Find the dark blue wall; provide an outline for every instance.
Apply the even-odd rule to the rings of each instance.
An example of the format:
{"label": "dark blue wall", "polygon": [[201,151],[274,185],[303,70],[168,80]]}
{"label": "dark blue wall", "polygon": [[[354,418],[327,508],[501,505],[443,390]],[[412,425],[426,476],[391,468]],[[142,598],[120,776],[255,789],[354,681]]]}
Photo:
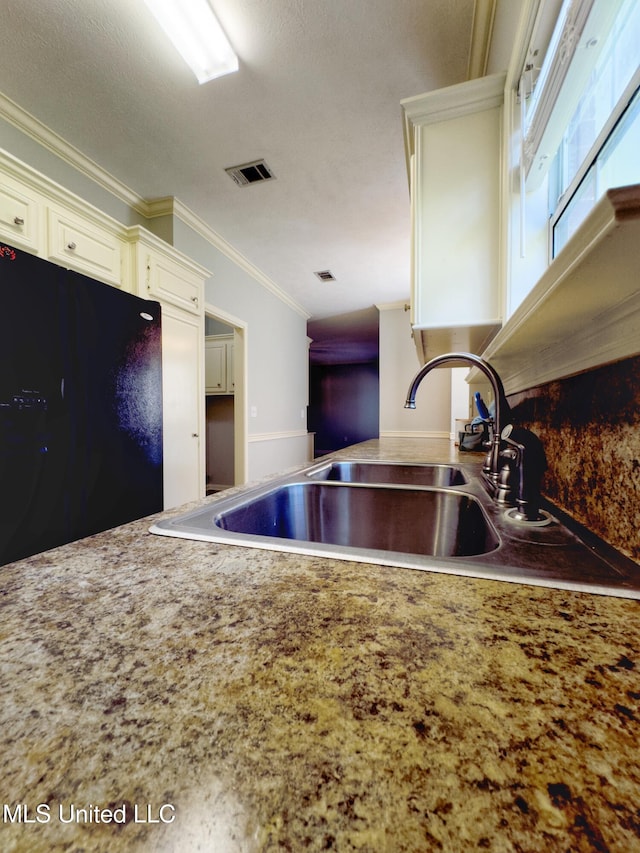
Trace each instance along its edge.
{"label": "dark blue wall", "polygon": [[315,365],[310,366],[310,400],[308,420],[308,429],[315,433],[315,455],[320,456],[349,445],[379,436],[379,377],[378,362],[361,364]]}

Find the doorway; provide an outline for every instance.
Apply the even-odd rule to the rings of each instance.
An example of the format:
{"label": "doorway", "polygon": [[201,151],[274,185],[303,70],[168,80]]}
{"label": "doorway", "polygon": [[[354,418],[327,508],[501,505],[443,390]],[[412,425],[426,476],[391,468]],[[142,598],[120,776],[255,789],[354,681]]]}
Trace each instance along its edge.
{"label": "doorway", "polygon": [[312,341],[309,353],[309,406],[308,429],[315,434],[314,456],[318,457],[346,446],[379,436],[380,381],[379,372],[379,309],[374,306],[370,308],[308,322],[307,332]]}
{"label": "doorway", "polygon": [[246,350],[247,328],[245,323],[210,305],[205,305],[205,356],[205,472],[206,494],[211,494],[229,487],[245,483],[247,479],[246,363]]}

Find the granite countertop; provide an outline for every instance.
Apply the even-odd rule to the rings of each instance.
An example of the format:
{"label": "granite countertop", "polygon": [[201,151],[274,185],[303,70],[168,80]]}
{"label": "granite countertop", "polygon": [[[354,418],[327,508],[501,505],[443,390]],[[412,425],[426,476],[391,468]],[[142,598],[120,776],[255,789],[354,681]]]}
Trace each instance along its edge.
{"label": "granite countertop", "polygon": [[[1,723],[3,823],[0,827],[0,850],[34,853],[56,851],[212,851],[216,853],[323,850],[393,853],[433,851],[640,851],[640,603],[633,600],[154,536],[145,519],[1,568]],[[350,450],[365,457],[444,461],[456,458],[450,442],[412,439],[366,443]]]}

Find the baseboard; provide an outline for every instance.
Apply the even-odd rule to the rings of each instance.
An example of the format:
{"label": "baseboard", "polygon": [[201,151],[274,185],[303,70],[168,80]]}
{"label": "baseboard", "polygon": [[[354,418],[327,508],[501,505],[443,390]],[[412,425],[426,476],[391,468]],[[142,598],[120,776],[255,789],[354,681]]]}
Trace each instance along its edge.
{"label": "baseboard", "polygon": [[278,440],[296,438],[308,438],[308,434],[307,430],[293,430],[289,431],[249,434],[248,439],[249,443],[257,442]]}

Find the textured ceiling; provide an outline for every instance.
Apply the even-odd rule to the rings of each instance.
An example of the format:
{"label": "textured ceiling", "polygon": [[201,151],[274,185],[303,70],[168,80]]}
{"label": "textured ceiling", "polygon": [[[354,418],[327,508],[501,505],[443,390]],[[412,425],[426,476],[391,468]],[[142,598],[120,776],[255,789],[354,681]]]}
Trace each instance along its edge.
{"label": "textured ceiling", "polygon": [[[409,297],[409,202],[402,134],[400,99],[466,80],[474,0],[210,0],[240,58],[240,72],[199,86],[141,0],[4,0],[0,44],[0,84],[2,92],[144,198],[175,195],[316,319]],[[264,157],[276,176],[276,181],[239,189],[224,171],[226,167]],[[330,268],[337,281],[323,284],[312,273]]]}

